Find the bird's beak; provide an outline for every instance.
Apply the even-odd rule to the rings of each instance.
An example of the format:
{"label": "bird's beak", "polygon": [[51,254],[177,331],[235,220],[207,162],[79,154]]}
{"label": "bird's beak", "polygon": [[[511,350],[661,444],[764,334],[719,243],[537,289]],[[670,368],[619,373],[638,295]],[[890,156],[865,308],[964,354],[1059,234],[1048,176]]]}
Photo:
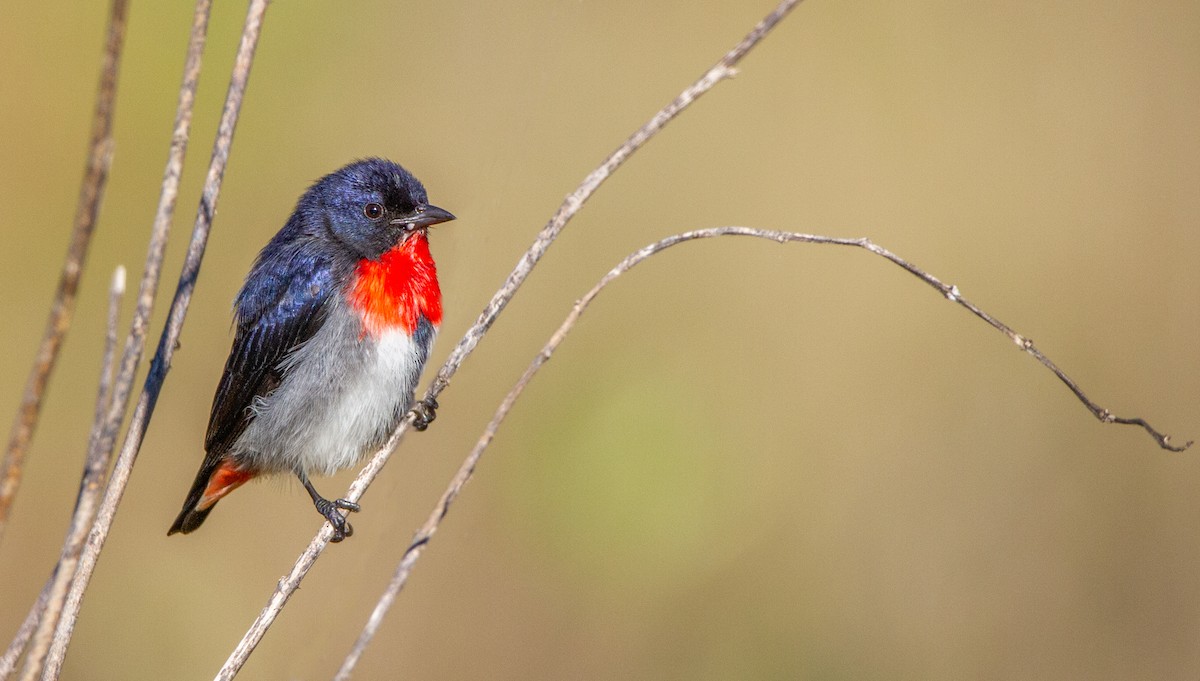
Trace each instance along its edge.
{"label": "bird's beak", "polygon": [[409,229],[414,229],[425,228],[456,219],[454,215],[443,209],[429,204],[410,216],[393,220],[389,223],[395,225],[401,225]]}

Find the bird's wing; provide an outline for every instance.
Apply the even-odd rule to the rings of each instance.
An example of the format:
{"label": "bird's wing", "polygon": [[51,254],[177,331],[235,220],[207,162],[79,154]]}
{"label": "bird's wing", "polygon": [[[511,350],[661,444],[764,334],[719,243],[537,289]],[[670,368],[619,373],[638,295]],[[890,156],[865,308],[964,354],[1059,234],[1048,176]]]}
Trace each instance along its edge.
{"label": "bird's wing", "polygon": [[230,448],[254,417],[253,401],[274,391],[284,378],[283,360],[294,350],[314,335],[324,320],[327,302],[334,291],[332,270],[327,262],[295,252],[260,258],[249,278],[255,285],[243,288],[237,303],[237,331],[212,407],[205,445],[210,457],[220,455]]}

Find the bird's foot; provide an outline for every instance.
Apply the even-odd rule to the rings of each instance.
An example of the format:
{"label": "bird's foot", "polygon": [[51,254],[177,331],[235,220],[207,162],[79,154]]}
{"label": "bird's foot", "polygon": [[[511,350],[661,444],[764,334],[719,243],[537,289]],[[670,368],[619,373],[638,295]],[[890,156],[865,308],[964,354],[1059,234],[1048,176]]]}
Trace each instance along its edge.
{"label": "bird's foot", "polygon": [[412,427],[419,431],[425,431],[428,427],[436,418],[436,411],[439,406],[438,402],[432,396],[418,401],[414,404],[411,410],[413,416]]}
{"label": "bird's foot", "polygon": [[317,510],[333,527],[334,533],[330,541],[336,543],[348,537],[353,535],[353,526],[346,521],[346,517],[338,511],[358,512],[362,509],[359,504],[343,499],[331,500],[320,498],[313,501]]}
{"label": "bird's foot", "polygon": [[338,511],[357,512],[361,510],[359,504],[343,499],[329,500],[320,495],[302,470],[297,470],[295,473],[309,494],[317,511],[330,523],[334,531],[331,541],[337,543],[353,534],[353,528],[346,520],[345,516]]}

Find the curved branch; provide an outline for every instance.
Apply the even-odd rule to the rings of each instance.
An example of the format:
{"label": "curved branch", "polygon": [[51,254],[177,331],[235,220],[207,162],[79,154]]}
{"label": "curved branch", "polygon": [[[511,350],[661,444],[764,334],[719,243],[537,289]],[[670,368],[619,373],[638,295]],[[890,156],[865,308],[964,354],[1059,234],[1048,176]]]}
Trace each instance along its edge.
{"label": "curved branch", "polygon": [[370,643],[399,592],[405,585],[413,567],[465,485],[470,480],[479,461],[514,404],[543,365],[550,359],[590,304],[608,284],[651,256],[673,246],[692,240],[722,236],[746,236],[767,239],[782,243],[795,242],[858,247],[880,256],[901,267],[937,290],[948,299],[962,306],[1006,335],[1022,349],[1032,355],[1070,387],[1080,401],[1103,422],[1128,423],[1142,426],[1166,449],[1180,451],[1190,446],[1191,441],[1180,447],[1169,445],[1170,437],[1155,430],[1140,418],[1124,419],[1111,416],[1108,411],[1091,402],[1071,379],[1034,347],[1033,343],[962,297],[957,287],[943,283],[934,276],[865,238],[842,238],[733,226],[692,231],[671,236],[651,244],[628,256],[607,273],[580,299],[500,404],[492,419],[403,555],[392,577],[335,677],[335,681],[348,681],[360,657]]}
{"label": "curved branch", "polygon": [[[619,147],[568,196],[519,261],[504,283],[455,347],[429,387],[425,397],[435,398],[445,389],[461,364],[471,353],[552,243],[570,220],[603,182],[635,152],[702,95],[724,80],[736,74],[735,66],[802,0],[784,0],[719,61],[639,129]],[[289,574],[280,580],[265,606],[215,677],[219,681],[227,681],[236,675],[312,566],[326,547],[332,534],[332,528],[326,523],[298,558]],[[353,502],[358,501],[390,457],[409,425],[411,419],[404,419],[382,448],[376,452],[356,478],[344,498]]]}
{"label": "curved branch", "polygon": [[78,201],[74,227],[45,331],[28,378],[0,470],[0,540],[3,536],[11,508],[19,489],[25,455],[37,424],[48,381],[56,363],[63,341],[71,323],[80,280],[96,223],[111,164],[113,147],[112,129],[117,81],[126,28],[128,0],[113,0],[110,11],[106,43],[92,127],[89,156]]}

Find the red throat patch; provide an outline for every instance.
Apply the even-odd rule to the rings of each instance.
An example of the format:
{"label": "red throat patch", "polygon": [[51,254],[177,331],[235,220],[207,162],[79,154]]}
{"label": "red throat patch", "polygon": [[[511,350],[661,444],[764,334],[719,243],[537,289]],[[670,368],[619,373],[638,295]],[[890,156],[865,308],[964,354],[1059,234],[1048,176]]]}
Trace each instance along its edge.
{"label": "red throat patch", "polygon": [[385,331],[398,327],[411,335],[415,330],[421,313],[434,325],[439,325],[442,318],[441,293],[436,274],[436,269],[425,234],[415,233],[376,260],[363,259],[359,262],[354,282],[349,294],[351,304],[362,316],[364,332],[376,337]]}

